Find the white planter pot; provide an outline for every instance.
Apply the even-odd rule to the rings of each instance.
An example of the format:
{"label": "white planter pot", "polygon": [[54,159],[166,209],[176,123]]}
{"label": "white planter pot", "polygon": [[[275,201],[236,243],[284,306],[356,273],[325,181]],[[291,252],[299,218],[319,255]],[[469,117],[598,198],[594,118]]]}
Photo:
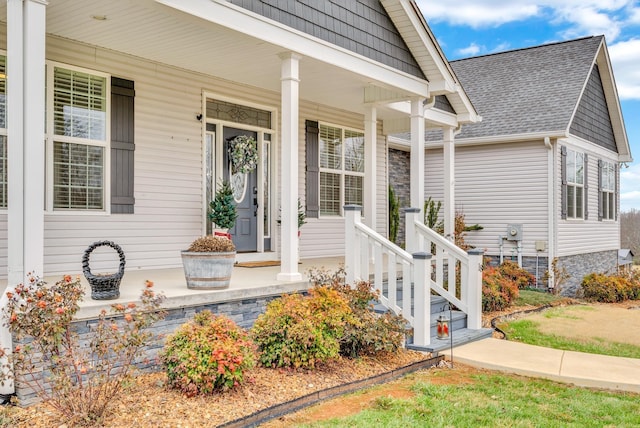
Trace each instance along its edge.
{"label": "white planter pot", "polygon": [[186,282],[189,289],[211,290],[218,289],[224,289],[229,286],[232,272],[235,261],[236,252],[196,252],[182,251],[181,253]]}

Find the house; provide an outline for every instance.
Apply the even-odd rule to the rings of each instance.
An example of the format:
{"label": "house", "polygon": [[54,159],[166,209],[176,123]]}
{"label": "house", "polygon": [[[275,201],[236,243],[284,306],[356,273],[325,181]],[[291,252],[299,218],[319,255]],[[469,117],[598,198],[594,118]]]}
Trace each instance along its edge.
{"label": "house", "polygon": [[633,265],[633,260],[635,255],[631,249],[620,249],[618,252],[618,271],[622,273],[630,273],[632,269]]}
{"label": "house", "polygon": [[[619,167],[632,160],[611,65],[604,37],[595,36],[455,61],[451,62],[452,68],[483,119],[481,123],[463,126],[455,138],[455,208],[464,214],[467,224],[480,224],[484,229],[467,233],[466,240],[495,260],[512,259],[529,270],[541,281],[554,259],[558,258],[558,269],[564,268],[571,276],[562,286],[562,293],[573,295],[585,274],[592,272],[615,272],[619,246]],[[440,135],[429,132],[425,166],[426,175],[425,195],[443,201],[443,141]],[[403,182],[399,177],[407,167],[407,146],[400,137],[391,138],[389,160],[395,167],[390,169],[390,182],[402,189]]]}
{"label": "house", "polygon": [[[212,231],[206,210],[221,179],[231,181],[240,215],[232,234],[239,250],[238,260],[280,260],[280,269],[273,281],[294,282],[303,279],[298,267],[298,247],[302,258],[345,255],[345,204],[363,205],[364,222],[371,230],[387,234],[387,135],[412,130],[412,205],[421,206],[424,195],[424,129],[436,128],[451,136],[460,125],[481,120],[413,0],[351,0],[344,2],[209,0],[58,0],[49,3],[38,0],[9,0],[1,2],[0,51],[0,273],[5,272],[9,287],[22,282],[28,271],[51,275],[81,272],[82,253],[91,243],[107,239],[118,244],[126,255],[127,271],[138,272],[181,267],[180,252],[196,237]],[[257,140],[258,160],[255,170],[239,173],[230,168],[228,145],[241,135]],[[298,242],[298,199],[308,218]],[[91,260],[93,271],[109,268],[107,256]],[[206,293],[199,297],[204,304],[216,293]],[[7,347],[6,331],[0,341]]]}

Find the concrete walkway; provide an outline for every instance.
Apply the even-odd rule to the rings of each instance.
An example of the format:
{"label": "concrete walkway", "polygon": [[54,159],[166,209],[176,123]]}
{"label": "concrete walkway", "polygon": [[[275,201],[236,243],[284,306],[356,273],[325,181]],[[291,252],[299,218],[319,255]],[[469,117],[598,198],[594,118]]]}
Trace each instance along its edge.
{"label": "concrete walkway", "polygon": [[[610,389],[640,393],[640,359],[626,358],[559,350],[492,338],[488,338],[453,348],[454,366],[457,361],[475,367],[490,369],[527,376],[544,378],[580,386]],[[450,359],[450,350],[442,353]]]}

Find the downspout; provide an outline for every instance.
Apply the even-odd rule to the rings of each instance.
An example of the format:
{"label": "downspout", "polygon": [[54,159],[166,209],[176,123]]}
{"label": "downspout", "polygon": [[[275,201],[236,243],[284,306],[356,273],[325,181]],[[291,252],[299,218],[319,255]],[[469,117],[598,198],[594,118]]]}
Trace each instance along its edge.
{"label": "downspout", "polygon": [[549,137],[545,137],[544,142],[545,146],[548,150],[547,154],[548,180],[548,238],[547,260],[548,264],[547,270],[549,274],[549,277],[547,286],[549,289],[553,287],[554,281],[554,273],[552,269],[552,262],[555,257],[556,247],[556,217],[555,219],[556,212],[555,208],[556,204],[556,184],[557,182],[555,164],[556,160],[554,145]]}

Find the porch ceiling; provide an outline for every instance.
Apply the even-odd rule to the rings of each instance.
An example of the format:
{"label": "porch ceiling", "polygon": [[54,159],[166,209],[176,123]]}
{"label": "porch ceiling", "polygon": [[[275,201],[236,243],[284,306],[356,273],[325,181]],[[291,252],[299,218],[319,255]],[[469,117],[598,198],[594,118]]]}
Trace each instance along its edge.
{"label": "porch ceiling", "polygon": [[[282,47],[264,41],[164,6],[152,0],[51,0],[46,10],[46,34],[68,39],[169,65],[276,92],[280,92],[280,74],[281,60],[277,55],[284,51]],[[372,84],[382,84],[355,72],[343,69],[309,57],[303,57],[300,62],[300,98],[332,107],[355,112],[364,112],[364,88]],[[378,114],[379,119],[398,118],[404,115],[391,110],[381,109]],[[6,0],[0,2],[0,16],[6,20]],[[102,21],[93,17],[106,17]]]}

